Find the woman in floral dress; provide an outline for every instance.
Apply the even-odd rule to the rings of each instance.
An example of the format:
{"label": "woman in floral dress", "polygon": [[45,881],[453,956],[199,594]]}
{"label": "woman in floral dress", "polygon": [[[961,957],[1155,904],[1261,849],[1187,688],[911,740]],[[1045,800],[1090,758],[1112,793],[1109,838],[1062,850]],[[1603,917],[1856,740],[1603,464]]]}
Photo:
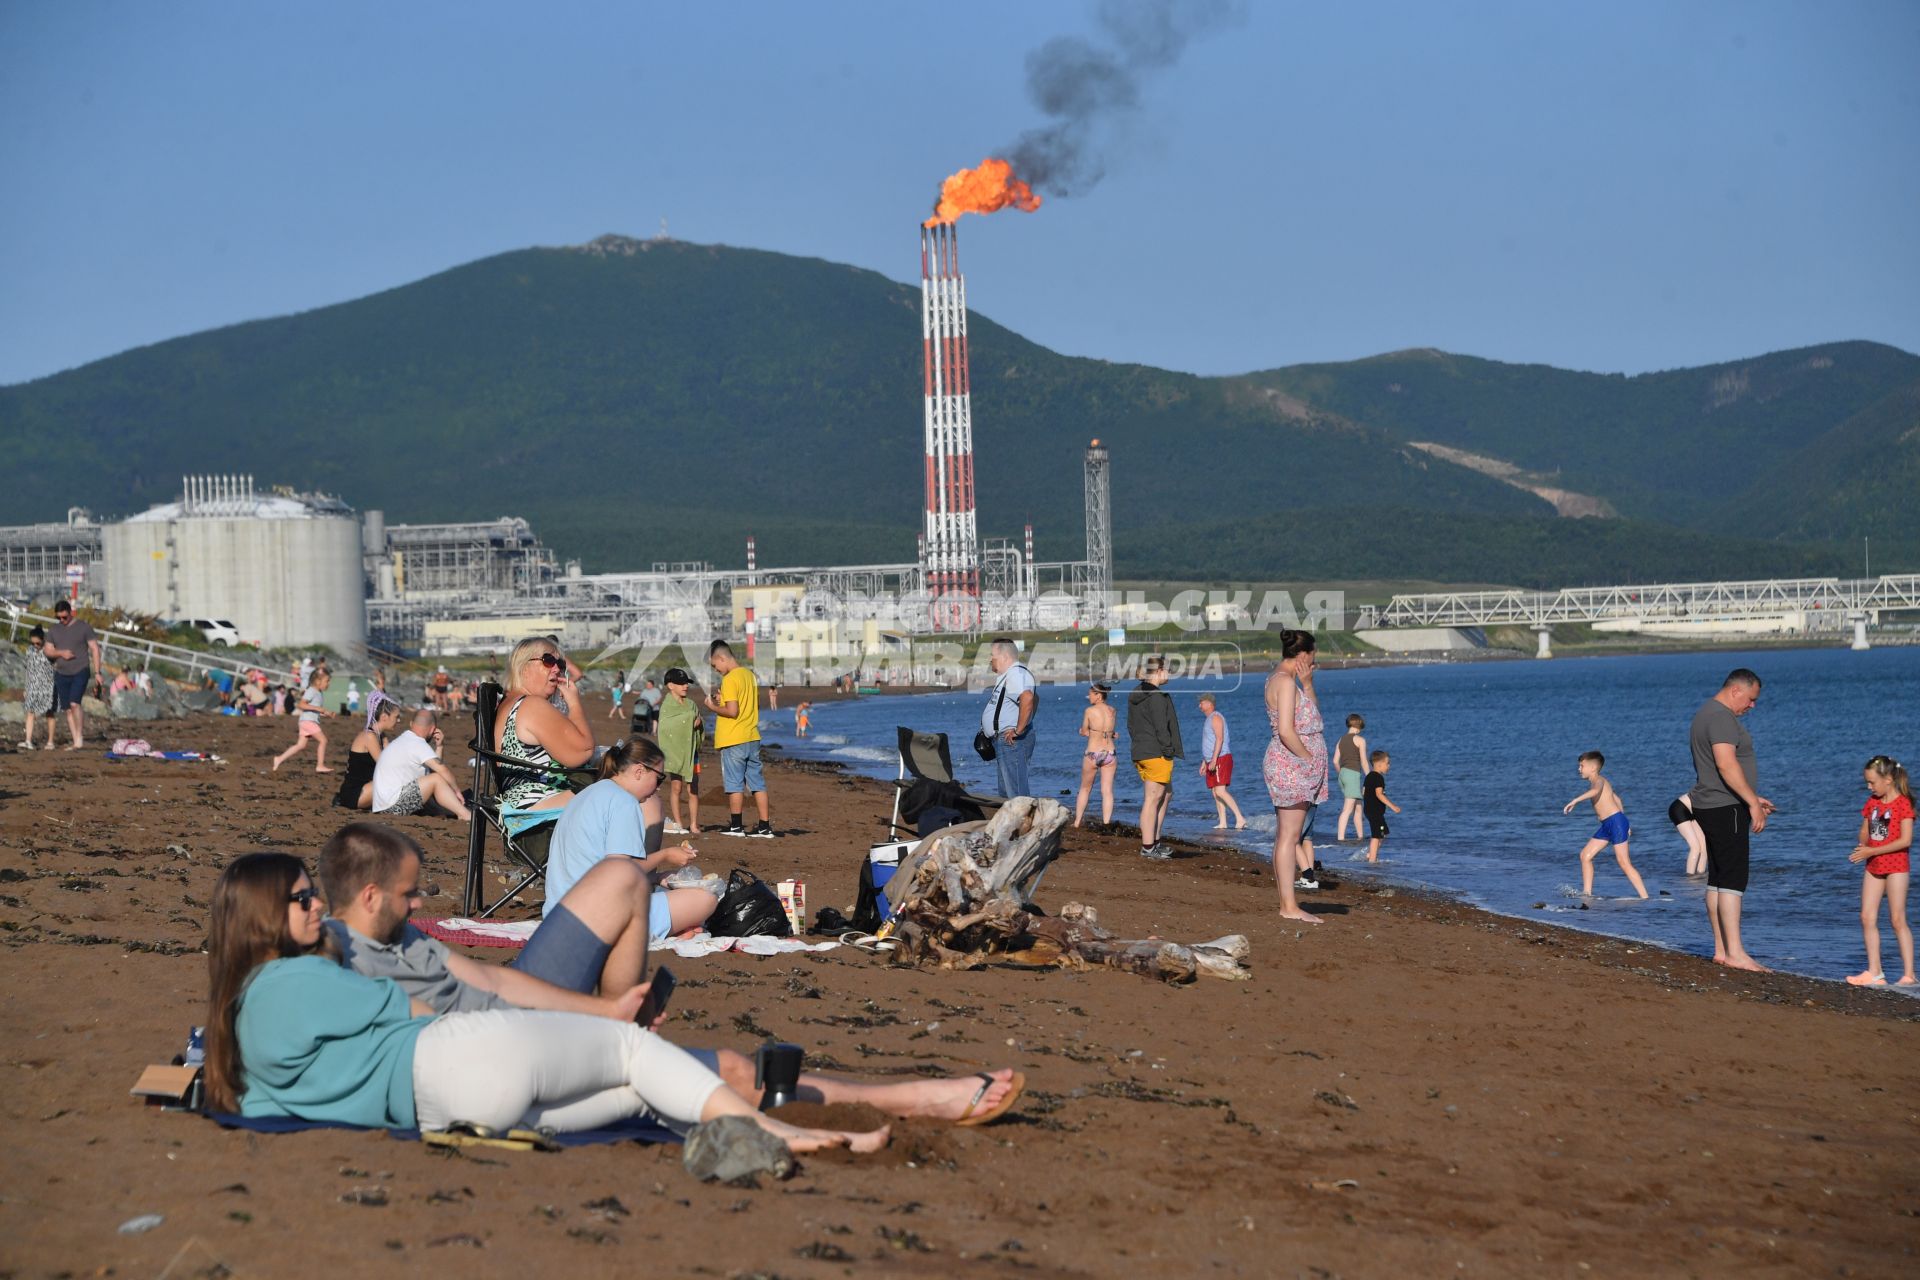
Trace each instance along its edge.
{"label": "woman in floral dress", "polygon": [[1279,888],[1283,918],[1304,923],[1320,924],[1320,918],[1300,908],[1294,885],[1299,842],[1307,811],[1327,796],[1328,756],[1322,721],[1313,689],[1316,644],[1310,632],[1289,629],[1282,632],[1282,659],[1266,683],[1265,700],[1274,736],[1263,759],[1263,776],[1277,815],[1273,864]]}
{"label": "woman in floral dress", "polygon": [[22,744],[23,749],[32,750],[36,716],[47,716],[48,737],[45,749],[52,749],[56,724],[52,711],[54,696],[54,674],[52,666],[44,651],[46,640],[44,629],[36,625],[30,633],[27,660],[27,677],[24,702],[26,736]]}

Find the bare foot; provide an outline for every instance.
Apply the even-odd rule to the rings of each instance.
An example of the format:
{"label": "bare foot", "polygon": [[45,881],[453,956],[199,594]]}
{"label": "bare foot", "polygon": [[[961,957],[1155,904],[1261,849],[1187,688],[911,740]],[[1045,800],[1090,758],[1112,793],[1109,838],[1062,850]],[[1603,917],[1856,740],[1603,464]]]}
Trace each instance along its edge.
{"label": "bare foot", "polygon": [[1234,829],[1237,830],[1244,830],[1246,827],[1246,822],[1243,820],[1236,823]]}
{"label": "bare foot", "polygon": [[1324,922],[1319,917],[1302,909],[1298,909],[1292,912],[1282,910],[1281,915],[1283,919],[1292,920],[1297,922],[1318,925]]}
{"label": "bare foot", "polygon": [[1920,985],[1920,979],[1916,979],[1916,975],[1908,974],[1897,981],[1893,985],[1904,987],[1908,987]]}
{"label": "bare foot", "polygon": [[1730,958],[1724,962],[1728,967],[1751,972],[1768,973],[1773,971],[1753,960],[1750,956],[1744,956],[1737,959]]}
{"label": "bare foot", "polygon": [[783,1142],[793,1152],[799,1154],[826,1149],[843,1147],[855,1153],[873,1153],[885,1148],[890,1137],[890,1125],[865,1133],[800,1128],[757,1112],[752,1116],[761,1127]]}
{"label": "bare foot", "polygon": [[1221,830],[1228,830],[1226,822],[1219,822],[1213,825],[1212,829]]}
{"label": "bare foot", "polygon": [[316,766],[315,772],[318,773],[329,774],[335,772],[335,770],[331,768]]}
{"label": "bare foot", "polygon": [[277,756],[272,762],[271,767],[271,771],[276,772],[280,766],[281,761]]}

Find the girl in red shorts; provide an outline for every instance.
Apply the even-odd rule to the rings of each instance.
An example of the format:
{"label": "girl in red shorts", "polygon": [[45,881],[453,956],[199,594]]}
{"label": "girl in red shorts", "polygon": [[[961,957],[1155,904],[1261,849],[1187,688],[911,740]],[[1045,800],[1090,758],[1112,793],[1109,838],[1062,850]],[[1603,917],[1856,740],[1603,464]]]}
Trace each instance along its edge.
{"label": "girl in red shorts", "polygon": [[1866,864],[1862,892],[1861,921],[1868,959],[1866,971],[1846,978],[1851,985],[1887,986],[1880,959],[1880,939],[1877,924],[1880,901],[1885,896],[1904,971],[1896,986],[1916,986],[1913,937],[1906,919],[1905,901],[1909,879],[1909,858],[1915,814],[1907,772],[1899,762],[1879,754],[1866,763],[1863,776],[1871,795],[1864,807],[1858,842],[1849,861]]}

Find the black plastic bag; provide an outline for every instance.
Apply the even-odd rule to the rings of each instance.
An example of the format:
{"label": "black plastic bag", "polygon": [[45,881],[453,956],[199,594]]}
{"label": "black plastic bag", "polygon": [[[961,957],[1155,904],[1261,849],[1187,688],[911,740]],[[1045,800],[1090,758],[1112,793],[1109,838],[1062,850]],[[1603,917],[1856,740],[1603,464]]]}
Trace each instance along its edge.
{"label": "black plastic bag", "polygon": [[776,892],[757,877],[744,869],[736,868],[730,874],[726,892],[706,923],[707,929],[712,935],[738,937],[763,936],[786,937],[791,935],[791,926]]}

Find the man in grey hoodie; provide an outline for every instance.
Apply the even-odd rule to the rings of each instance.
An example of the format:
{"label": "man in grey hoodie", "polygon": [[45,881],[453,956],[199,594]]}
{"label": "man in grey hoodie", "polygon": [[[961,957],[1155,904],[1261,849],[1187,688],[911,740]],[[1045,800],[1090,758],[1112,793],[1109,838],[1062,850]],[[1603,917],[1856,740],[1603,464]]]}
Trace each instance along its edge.
{"label": "man in grey hoodie", "polygon": [[1128,697],[1128,726],[1132,760],[1145,788],[1140,816],[1141,856],[1157,860],[1169,860],[1173,853],[1159,840],[1163,817],[1170,799],[1174,760],[1184,755],[1174,700],[1162,687],[1170,676],[1163,657],[1153,656],[1144,660],[1141,684]]}

